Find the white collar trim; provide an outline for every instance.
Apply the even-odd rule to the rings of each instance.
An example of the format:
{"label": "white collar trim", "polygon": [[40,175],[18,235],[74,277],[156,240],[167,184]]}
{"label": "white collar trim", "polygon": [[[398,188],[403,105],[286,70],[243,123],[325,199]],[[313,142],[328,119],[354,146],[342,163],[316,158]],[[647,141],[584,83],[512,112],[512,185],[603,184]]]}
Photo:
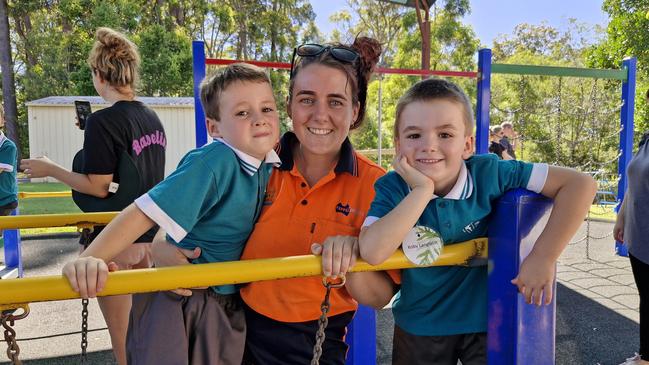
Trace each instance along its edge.
{"label": "white collar trim", "polygon": [[277,166],[282,163],[280,159],[276,152],[272,148],[266,155],[264,161],[262,161],[248,154],[237,149],[231,145],[222,138],[215,138],[213,139],[222,143],[231,149],[237,156],[242,163],[242,168],[250,175],[252,175],[258,170],[262,163],[268,163],[273,164]]}
{"label": "white collar trim", "polygon": [[[462,200],[466,199],[470,197],[473,191],[473,180],[469,173],[464,161],[461,166],[460,172],[456,182],[452,189],[447,195],[442,198],[446,199],[457,200]],[[431,200],[440,197],[434,194]]]}

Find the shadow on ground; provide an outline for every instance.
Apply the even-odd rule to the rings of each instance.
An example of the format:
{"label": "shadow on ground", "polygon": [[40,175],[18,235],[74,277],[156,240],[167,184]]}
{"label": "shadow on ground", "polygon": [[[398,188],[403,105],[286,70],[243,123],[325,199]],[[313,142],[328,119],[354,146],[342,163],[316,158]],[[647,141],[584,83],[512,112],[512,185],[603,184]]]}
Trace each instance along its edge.
{"label": "shadow on ground", "polygon": [[590,299],[558,283],[557,288],[557,318],[556,341],[556,365],[581,364],[594,364],[609,365],[618,364],[638,350],[639,342],[639,327],[637,323]]}
{"label": "shadow on ground", "polygon": [[[24,359],[23,364],[28,365],[60,365],[81,364],[80,355],[73,355],[69,356],[65,356],[48,358],[41,359],[25,360]],[[112,365],[116,364],[111,351],[100,351],[96,352],[91,352],[87,353],[87,364],[100,365]],[[8,363],[2,362],[1,364],[10,364]]]}

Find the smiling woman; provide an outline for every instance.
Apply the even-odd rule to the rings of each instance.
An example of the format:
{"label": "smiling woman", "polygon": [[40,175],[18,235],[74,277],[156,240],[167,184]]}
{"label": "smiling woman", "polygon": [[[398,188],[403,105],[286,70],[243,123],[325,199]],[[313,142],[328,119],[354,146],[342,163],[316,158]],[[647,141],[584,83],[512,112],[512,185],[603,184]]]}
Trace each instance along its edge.
{"label": "smiling woman", "polygon": [[[262,212],[246,245],[242,259],[253,259],[302,255],[311,253],[322,254],[324,276],[344,275],[355,262],[358,252],[358,233],[374,196],[373,184],[385,171],[354,150],[348,137],[351,130],[359,127],[364,119],[368,80],[382,50],[376,40],[360,37],[351,45],[304,45],[296,48],[290,83],[288,113],[293,123],[293,131],[285,133],[277,148],[282,164],[273,171],[267,187]],[[357,307],[357,302],[378,307],[384,306],[394,294],[394,284],[386,273],[348,273],[345,288],[332,289],[325,340],[322,344],[315,343],[321,306],[326,290],[320,277],[300,278],[250,283],[241,289],[241,295],[246,305],[246,346],[243,364],[261,364],[310,363],[316,346],[322,348],[321,364],[344,364],[347,350],[344,335]],[[154,249],[155,264],[178,264],[178,250],[158,240]],[[196,252],[184,251],[187,256],[194,257]]]}

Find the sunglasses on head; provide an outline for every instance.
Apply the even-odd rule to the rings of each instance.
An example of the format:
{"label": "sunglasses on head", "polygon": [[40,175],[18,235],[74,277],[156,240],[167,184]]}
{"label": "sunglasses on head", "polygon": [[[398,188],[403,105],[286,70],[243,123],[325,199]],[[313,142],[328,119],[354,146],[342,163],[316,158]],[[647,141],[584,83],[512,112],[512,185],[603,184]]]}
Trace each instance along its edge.
{"label": "sunglasses on head", "polygon": [[343,46],[326,46],[318,44],[304,44],[294,48],[291,63],[290,77],[292,78],[295,65],[295,61],[296,55],[302,57],[316,57],[324,52],[329,51],[333,58],[339,61],[347,63],[354,63],[360,56],[356,51],[350,48]]}

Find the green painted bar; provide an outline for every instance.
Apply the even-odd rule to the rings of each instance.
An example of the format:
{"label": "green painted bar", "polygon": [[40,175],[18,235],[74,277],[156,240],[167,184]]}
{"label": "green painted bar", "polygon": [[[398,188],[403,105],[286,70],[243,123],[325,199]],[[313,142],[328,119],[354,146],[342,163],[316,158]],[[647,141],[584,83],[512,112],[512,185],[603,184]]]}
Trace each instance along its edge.
{"label": "green painted bar", "polygon": [[621,69],[617,70],[613,69],[593,69],[566,67],[546,66],[526,65],[504,64],[492,64],[492,73],[507,74],[533,75],[550,76],[577,77],[608,79],[615,79],[625,81],[627,80],[627,69]]}

